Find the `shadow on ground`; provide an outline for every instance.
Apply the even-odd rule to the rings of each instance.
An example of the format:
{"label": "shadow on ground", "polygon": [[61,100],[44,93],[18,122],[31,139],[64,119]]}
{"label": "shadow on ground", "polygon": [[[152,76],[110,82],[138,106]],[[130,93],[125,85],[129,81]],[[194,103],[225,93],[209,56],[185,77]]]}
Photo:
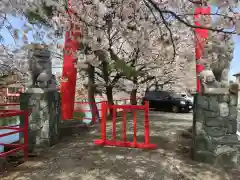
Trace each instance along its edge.
{"label": "shadow on ground", "polygon": [[[170,180],[217,180],[240,179],[236,174],[233,174],[233,170],[229,171],[225,171],[220,168],[214,168],[213,166],[192,161],[190,158],[190,147],[191,139],[181,137],[181,132],[191,126],[192,120],[189,118],[182,119],[178,118],[166,119],[166,116],[160,116],[156,111],[157,115],[151,114],[150,118],[151,124],[151,143],[157,143],[158,149],[151,151],[127,148],[105,147],[98,147],[93,144],[93,140],[99,138],[99,130],[95,130],[91,128],[85,129],[78,127],[63,130],[66,134],[59,144],[51,148],[40,156],[33,158],[8,172],[7,171],[1,179],[4,180],[20,180],[24,179],[41,180],[43,179],[48,180],[99,180],[159,180],[163,179]],[[143,126],[144,128],[143,117],[140,113],[137,119],[138,141],[143,141],[144,137]],[[131,115],[128,118],[127,128],[128,140],[132,140],[133,130],[133,125]],[[117,130],[118,138],[121,138],[121,120],[117,120]],[[111,123],[108,123],[107,129],[108,133],[108,138],[111,138]]]}

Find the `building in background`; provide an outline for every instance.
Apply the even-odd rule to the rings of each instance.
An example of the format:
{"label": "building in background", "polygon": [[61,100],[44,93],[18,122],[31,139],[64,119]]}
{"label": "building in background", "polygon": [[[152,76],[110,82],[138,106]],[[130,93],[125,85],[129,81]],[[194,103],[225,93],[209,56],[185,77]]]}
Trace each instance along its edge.
{"label": "building in background", "polygon": [[234,76],[236,77],[236,83],[240,84],[240,72],[233,75]]}
{"label": "building in background", "polygon": [[0,77],[0,103],[12,103],[19,102],[19,97],[21,92],[24,92],[24,83],[22,78],[23,78],[22,74],[20,73],[13,72],[9,72],[9,74],[5,75]]}
{"label": "building in background", "polygon": [[0,102],[3,103],[7,103],[18,102],[20,93],[24,91],[24,85],[26,81],[27,77],[28,64],[27,61],[28,61],[27,56],[27,51],[24,49],[18,49],[6,51],[7,50],[2,47],[0,47]]}
{"label": "building in background", "polygon": [[[236,84],[237,82],[240,86],[240,72],[233,75],[234,76],[236,77]],[[238,107],[239,113],[240,113],[240,91],[239,89],[238,96]],[[240,116],[240,114],[238,116],[239,118]]]}

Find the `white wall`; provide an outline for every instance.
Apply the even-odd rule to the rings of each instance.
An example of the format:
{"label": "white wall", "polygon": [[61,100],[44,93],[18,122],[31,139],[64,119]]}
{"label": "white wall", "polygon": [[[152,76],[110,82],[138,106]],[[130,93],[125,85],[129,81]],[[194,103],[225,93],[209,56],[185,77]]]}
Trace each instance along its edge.
{"label": "white wall", "polygon": [[238,77],[236,77],[236,81],[239,85],[240,83],[240,76]]}

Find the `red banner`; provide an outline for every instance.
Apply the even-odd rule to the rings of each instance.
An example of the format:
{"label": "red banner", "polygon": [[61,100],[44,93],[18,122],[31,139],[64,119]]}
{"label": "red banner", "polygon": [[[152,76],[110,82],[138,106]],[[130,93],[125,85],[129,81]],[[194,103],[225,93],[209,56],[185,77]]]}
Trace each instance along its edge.
{"label": "red banner", "polygon": [[[76,38],[80,38],[80,28],[76,27],[76,26],[73,21],[72,23],[71,21],[71,30],[67,32],[66,32],[65,36],[64,55],[63,70],[62,74],[61,91],[61,108],[62,120],[70,120],[73,118],[74,104],[75,98],[76,80],[77,74],[77,70],[75,66],[77,59],[75,55],[76,55],[77,51],[79,48],[79,44]],[[68,15],[70,16],[73,14],[71,8],[71,0],[68,0]]]}
{"label": "red banner", "polygon": [[68,120],[72,119],[73,115],[74,108],[75,94],[76,82],[77,70],[74,64],[76,63],[76,57],[74,57],[76,52],[77,52],[78,46],[78,42],[74,40],[71,39],[74,39],[70,37],[70,32],[66,32],[65,39],[64,55],[63,70],[62,74],[61,91],[61,101],[62,115],[62,119],[64,120]]}
{"label": "red banner", "polygon": [[[197,84],[197,91],[199,94],[201,90],[201,86],[200,81],[198,78],[198,74],[204,69],[204,65],[201,65],[199,62],[199,61],[201,58],[203,51],[205,41],[208,37],[208,31],[209,30],[205,29],[196,28],[195,31],[195,48],[196,66]],[[194,20],[195,26],[207,26],[205,25],[201,25],[199,22],[201,14],[202,15],[210,15],[211,11],[211,8],[209,7],[198,7],[196,8],[195,9],[194,16]]]}

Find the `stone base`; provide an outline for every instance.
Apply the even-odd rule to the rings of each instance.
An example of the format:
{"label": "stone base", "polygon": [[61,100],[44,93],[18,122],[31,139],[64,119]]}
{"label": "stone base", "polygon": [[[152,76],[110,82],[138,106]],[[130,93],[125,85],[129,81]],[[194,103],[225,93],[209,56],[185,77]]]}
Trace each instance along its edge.
{"label": "stone base", "polygon": [[[28,108],[30,110],[29,117],[29,152],[34,152],[37,148],[44,149],[57,143],[59,139],[60,109],[60,94],[56,91],[47,92],[37,88],[32,89],[20,95],[20,108],[24,110]],[[20,125],[23,125],[24,120],[21,116]],[[23,136],[21,133],[21,140]]]}
{"label": "stone base", "polygon": [[[202,140],[199,139],[194,141],[197,143],[193,153],[193,159],[199,161],[217,165],[226,166],[238,165],[240,162],[240,147],[239,140],[235,141],[232,141],[232,144],[224,143],[220,141],[208,141],[208,144],[206,143],[207,141],[202,139]],[[230,142],[232,137],[229,137]]]}
{"label": "stone base", "polygon": [[5,170],[7,166],[7,161],[5,157],[3,158],[2,156],[0,159],[0,173],[5,171]]}
{"label": "stone base", "polygon": [[193,123],[193,143],[192,152],[194,160],[226,166],[231,165],[235,165],[240,163],[240,138],[237,133],[237,102],[238,96],[227,91],[224,94],[221,90],[221,94],[216,88],[213,92],[217,92],[214,94],[207,94],[201,95],[197,94],[195,97],[194,102],[195,105]]}

